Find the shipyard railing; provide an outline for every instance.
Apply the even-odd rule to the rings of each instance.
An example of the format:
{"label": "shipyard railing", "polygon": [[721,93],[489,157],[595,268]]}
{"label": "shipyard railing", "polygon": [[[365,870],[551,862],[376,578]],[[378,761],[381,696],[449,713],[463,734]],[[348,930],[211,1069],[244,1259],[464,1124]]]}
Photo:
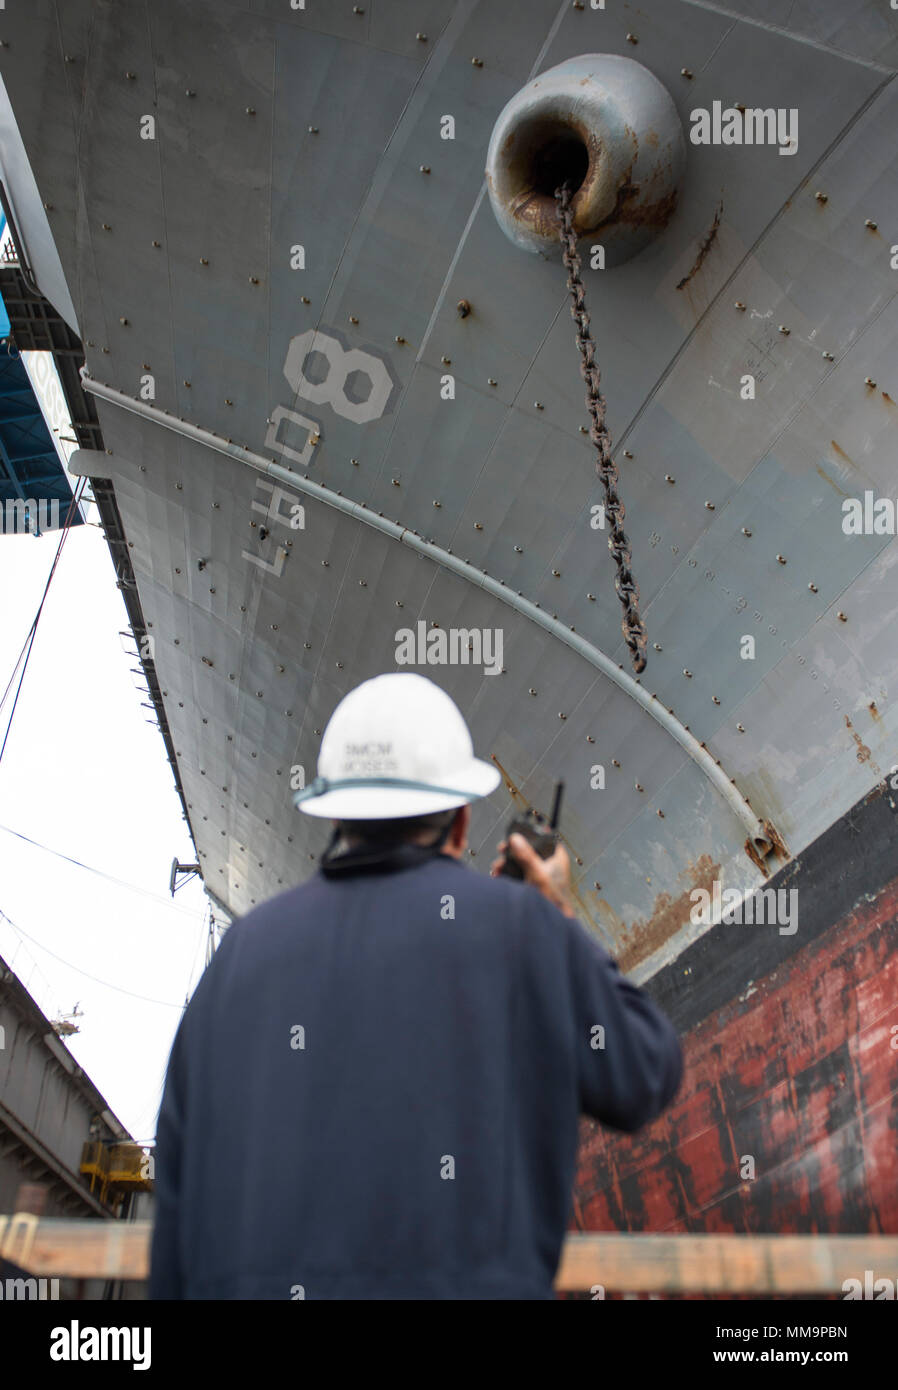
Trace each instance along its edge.
{"label": "shipyard railing", "polygon": [[[581,1292],[598,1299],[612,1293],[755,1295],[845,1294],[849,1290],[866,1288],[870,1272],[898,1269],[898,1236],[828,1235],[635,1234],[605,1232],[567,1235],[554,1288],[559,1292]],[[151,1221],[40,1219],[24,1212],[11,1217],[0,1216],[0,1256],[37,1278],[66,1277],[77,1279],[140,1280],[148,1278]]]}

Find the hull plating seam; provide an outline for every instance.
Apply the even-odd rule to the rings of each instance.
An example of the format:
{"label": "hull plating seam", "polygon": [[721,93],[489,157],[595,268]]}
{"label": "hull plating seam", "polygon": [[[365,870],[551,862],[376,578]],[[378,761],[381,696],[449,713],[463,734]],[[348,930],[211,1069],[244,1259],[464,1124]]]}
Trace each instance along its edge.
{"label": "hull plating seam", "polygon": [[[640,706],[683,748],[722,796],[748,831],[747,851],[758,867],[774,848],[773,837],[717,761],[680,721],[651,693],[599,649],[533,603],[474,566],[413,532],[328,488],[203,429],[131,397],[106,384],[93,379],[82,369],[82,385],[86,391],[228,456],[351,517],[422,554],[453,573],[480,588],[540,626],[566,644],[607,677]],[[78,468],[78,460],[72,459],[73,472]],[[103,462],[103,471],[108,472],[108,463]]]}

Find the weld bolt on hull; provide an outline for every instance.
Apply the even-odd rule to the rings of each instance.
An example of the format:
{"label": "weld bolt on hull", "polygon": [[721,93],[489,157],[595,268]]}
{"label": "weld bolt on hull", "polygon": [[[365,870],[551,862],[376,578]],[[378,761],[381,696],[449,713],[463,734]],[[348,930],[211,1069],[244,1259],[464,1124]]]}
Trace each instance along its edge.
{"label": "weld bolt on hull", "polygon": [[818,593],[818,587],[815,583],[811,582],[808,585],[809,590],[814,593]]}
{"label": "weld bolt on hull", "polygon": [[847,615],[840,611],[837,614],[838,620],[842,622],[847,622]]}
{"label": "weld bolt on hull", "polygon": [[866,219],[864,224],[866,228],[875,231],[877,230],[877,223],[870,219]]}
{"label": "weld bolt on hull", "polygon": [[877,384],[875,380],[874,380],[869,377],[865,377],[865,385],[871,389],[875,389]]}
{"label": "weld bolt on hull", "polygon": [[[463,318],[467,317],[472,312],[470,303],[465,299],[460,299],[457,304],[457,311],[460,317]],[[445,358],[442,361],[447,362]]]}

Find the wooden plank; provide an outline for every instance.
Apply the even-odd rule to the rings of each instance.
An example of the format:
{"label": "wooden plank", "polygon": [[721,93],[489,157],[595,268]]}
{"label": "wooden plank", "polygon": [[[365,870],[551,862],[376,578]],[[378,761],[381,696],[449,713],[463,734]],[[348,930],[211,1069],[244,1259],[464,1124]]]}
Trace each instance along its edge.
{"label": "wooden plank", "polygon": [[[845,1279],[864,1281],[864,1270],[891,1277],[898,1268],[898,1236],[838,1235],[677,1235],[598,1233],[567,1236],[555,1287],[559,1291],[589,1291],[600,1284],[605,1292],[704,1293],[842,1293]],[[35,1276],[95,1279],[143,1279],[147,1278],[151,1222],[39,1220],[4,1228],[6,1218],[0,1217],[0,1254]]]}
{"label": "wooden plank", "polygon": [[555,1287],[561,1291],[582,1291],[601,1284],[606,1292],[709,1293],[843,1293],[843,1282],[851,1277],[863,1282],[865,1269],[890,1278],[898,1265],[898,1237],[855,1235],[653,1235],[604,1233],[600,1234],[572,1234],[567,1237]]}
{"label": "wooden plank", "polygon": [[0,1216],[0,1256],[23,1268],[36,1277],[67,1277],[89,1279],[146,1279],[149,1265],[150,1221],[126,1222],[115,1220],[41,1220],[26,1226],[21,1216],[12,1218],[4,1234],[4,1217]]}

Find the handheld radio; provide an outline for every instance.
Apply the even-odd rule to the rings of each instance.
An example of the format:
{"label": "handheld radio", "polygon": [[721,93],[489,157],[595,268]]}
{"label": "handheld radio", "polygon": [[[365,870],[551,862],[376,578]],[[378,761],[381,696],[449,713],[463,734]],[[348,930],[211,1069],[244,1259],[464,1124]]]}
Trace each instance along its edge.
{"label": "handheld radio", "polygon": [[[541,858],[549,858],[553,853],[558,842],[557,830],[564,784],[560,781],[556,786],[551,817],[548,822],[540,813],[528,808],[524,814],[513,819],[507,827],[506,841],[513,832],[521,834]],[[522,868],[507,849],[500,874],[520,880],[524,877]]]}

